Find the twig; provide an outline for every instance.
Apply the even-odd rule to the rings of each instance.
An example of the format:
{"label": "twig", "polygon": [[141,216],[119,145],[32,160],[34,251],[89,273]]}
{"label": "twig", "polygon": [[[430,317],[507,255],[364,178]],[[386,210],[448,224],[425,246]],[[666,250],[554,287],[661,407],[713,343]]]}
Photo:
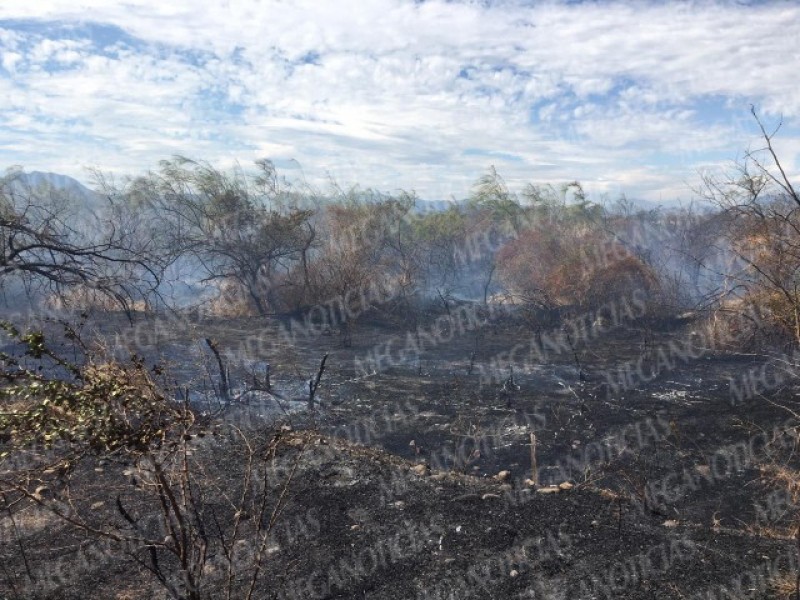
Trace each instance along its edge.
{"label": "twig", "polygon": [[324,373],[328,354],[325,354],[322,359],[315,380],[309,381],[309,386],[308,407],[309,411],[314,411],[314,399],[322,377]]}
{"label": "twig", "polygon": [[28,578],[32,582],[36,580],[32,572],[21,536],[19,534],[14,516],[11,510],[11,507],[8,503],[5,493],[3,493],[2,496],[4,506],[7,510],[14,534],[14,536],[18,544]]}
{"label": "twig", "polygon": [[220,395],[226,403],[230,403],[230,391],[227,371],[219,351],[216,343],[209,338],[205,338],[205,342],[209,346],[217,361],[220,374],[220,390],[219,388]]}

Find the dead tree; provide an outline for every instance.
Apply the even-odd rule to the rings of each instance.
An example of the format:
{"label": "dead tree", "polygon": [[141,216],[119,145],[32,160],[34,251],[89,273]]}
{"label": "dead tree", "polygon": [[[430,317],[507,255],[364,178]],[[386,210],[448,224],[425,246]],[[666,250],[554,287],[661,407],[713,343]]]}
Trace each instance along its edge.
{"label": "dead tree", "polygon": [[66,304],[74,303],[86,306],[112,306],[130,313],[137,306],[145,306],[158,297],[158,291],[165,269],[173,259],[150,237],[149,221],[126,204],[98,198],[99,205],[91,210],[84,205],[89,201],[70,196],[67,192],[44,186],[32,187],[21,171],[11,171],[0,179],[0,285],[18,281],[30,293],[57,298]]}

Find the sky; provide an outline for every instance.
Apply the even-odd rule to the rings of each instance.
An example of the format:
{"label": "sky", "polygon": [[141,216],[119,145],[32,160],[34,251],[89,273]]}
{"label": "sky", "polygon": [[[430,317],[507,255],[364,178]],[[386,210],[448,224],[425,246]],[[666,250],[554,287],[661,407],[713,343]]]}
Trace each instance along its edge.
{"label": "sky", "polygon": [[89,167],[119,176],[141,174],[178,153],[225,169],[268,157],[290,181],[320,186],[333,179],[341,188],[356,184],[389,192],[409,189],[431,200],[466,197],[475,182],[492,164],[513,190],[523,185],[580,181],[594,200],[627,196],[665,204],[692,199],[701,172],[726,168],[747,150],[760,147],[751,104],[770,127],[784,123],[774,142],[791,177],[800,172],[800,2],[577,2],[397,0],[0,0],[0,166],[63,173],[87,183]]}

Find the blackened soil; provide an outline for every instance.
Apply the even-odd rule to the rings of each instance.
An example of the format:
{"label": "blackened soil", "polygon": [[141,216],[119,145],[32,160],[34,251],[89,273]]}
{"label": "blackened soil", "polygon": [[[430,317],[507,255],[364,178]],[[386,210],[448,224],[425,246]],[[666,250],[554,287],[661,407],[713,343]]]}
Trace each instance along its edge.
{"label": "blackened soil", "polygon": [[[249,359],[270,362],[275,385],[302,396],[306,379],[314,375],[323,354],[330,354],[315,412],[286,416],[300,442],[284,459],[304,448],[268,564],[269,586],[257,597],[385,599],[430,598],[723,598],[723,588],[743,598],[779,598],[779,583],[793,580],[797,550],[790,527],[797,513],[791,489],[775,473],[796,473],[798,386],[790,379],[764,378],[755,393],[738,394],[731,381],[762,370],[764,355],[738,354],[709,342],[694,348],[686,345],[704,325],[698,322],[630,322],[572,339],[574,349],[555,342],[552,349],[527,361],[536,336],[519,321],[496,319],[486,326],[454,335],[434,335],[437,315],[419,321],[438,342],[425,345],[419,354],[397,352],[408,347],[408,319],[375,316],[352,331],[352,345],[345,346],[336,332],[285,337],[276,323],[253,319],[207,321],[170,329],[152,323],[151,343],[141,346],[122,334],[123,343],[152,360],[183,364],[187,356],[198,362],[183,375],[214,385],[198,334],[213,338],[232,354],[247,346]],[[115,571],[111,568],[93,574],[94,590],[107,590]],[[231,356],[232,376],[244,380],[248,375]],[[122,324],[105,322],[106,333],[126,331]],[[82,597],[112,597],[84,589]],[[532,463],[532,434],[535,438],[536,475]],[[543,334],[558,337],[559,327]]]}

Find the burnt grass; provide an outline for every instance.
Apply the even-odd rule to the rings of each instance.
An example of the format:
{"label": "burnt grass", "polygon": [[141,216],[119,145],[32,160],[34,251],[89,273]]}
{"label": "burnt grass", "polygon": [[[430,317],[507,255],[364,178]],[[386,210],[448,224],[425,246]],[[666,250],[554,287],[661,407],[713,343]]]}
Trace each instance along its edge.
{"label": "burnt grass", "polygon": [[[764,379],[766,388],[739,398],[730,382],[765,366],[764,354],[716,347],[700,333],[706,325],[698,319],[637,319],[589,329],[524,365],[535,333],[519,318],[499,314],[474,330],[441,335],[441,311],[416,316],[374,313],[360,319],[347,346],[335,328],[289,339],[280,333],[289,321],[263,318],[211,319],[165,325],[140,317],[133,329],[122,320],[106,319],[95,328],[110,341],[118,331],[117,351],[135,350],[150,360],[181,366],[180,378],[212,387],[215,374],[198,340],[209,336],[228,352],[233,381],[250,377],[233,355],[249,339],[248,358],[270,362],[273,384],[283,398],[300,400],[324,353],[329,355],[314,410],[264,412],[264,407],[231,406],[231,413],[264,430],[283,425],[290,441],[283,457],[290,461],[304,449],[289,488],[289,502],[275,530],[275,545],[258,598],[544,598],[788,598],[798,565],[790,490],[774,476],[775,468],[797,469],[795,415],[797,388],[791,380]],[[53,598],[164,597],[135,565],[113,560],[87,567],[48,595]],[[88,542],[59,526],[27,534],[28,560],[44,565]],[[417,323],[442,343],[427,343],[420,353],[400,355]],[[22,572],[18,549],[5,543],[0,558],[12,572]],[[535,435],[539,485],[531,486],[531,434]],[[367,360],[390,339],[398,340],[380,365]],[[512,379],[507,352],[520,343]],[[563,329],[556,325],[543,334],[555,338]],[[15,597],[0,581],[0,597]],[[689,338],[700,342],[687,352]]]}

